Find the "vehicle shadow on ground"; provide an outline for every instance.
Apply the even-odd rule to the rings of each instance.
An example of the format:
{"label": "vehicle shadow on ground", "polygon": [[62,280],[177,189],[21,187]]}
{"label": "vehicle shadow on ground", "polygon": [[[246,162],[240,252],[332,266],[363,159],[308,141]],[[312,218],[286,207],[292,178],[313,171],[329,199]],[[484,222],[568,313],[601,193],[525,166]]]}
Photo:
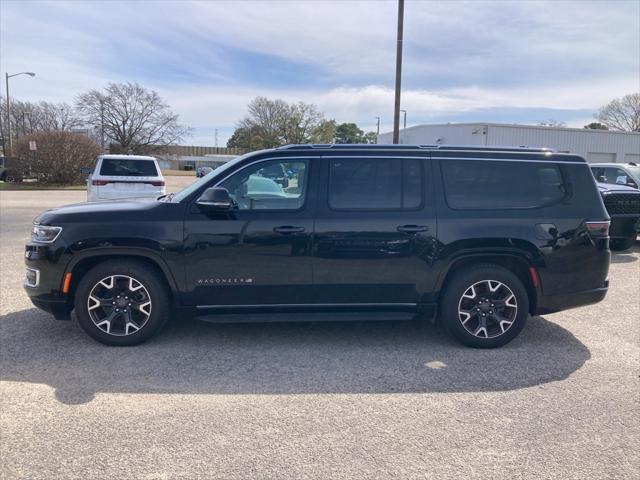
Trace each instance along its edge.
{"label": "vehicle shadow on ground", "polygon": [[589,350],[567,330],[541,317],[533,317],[519,337],[502,349],[480,350],[466,348],[452,342],[438,327],[422,322],[294,323],[249,324],[211,324],[187,320],[174,322],[159,336],[140,346],[128,348],[107,347],[93,341],[83,333],[76,322],[59,322],[37,309],[29,309],[1,316],[2,334],[2,380],[41,383],[55,388],[56,399],[66,404],[88,403],[98,392],[202,394],[257,394],[384,393],[504,391],[562,380],[580,368],[590,357]]}

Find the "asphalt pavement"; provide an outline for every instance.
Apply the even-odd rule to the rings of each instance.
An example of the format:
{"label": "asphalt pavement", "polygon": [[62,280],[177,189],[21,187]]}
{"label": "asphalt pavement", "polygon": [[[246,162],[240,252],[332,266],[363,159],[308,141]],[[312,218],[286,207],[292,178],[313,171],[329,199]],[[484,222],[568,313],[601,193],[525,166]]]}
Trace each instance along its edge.
{"label": "asphalt pavement", "polygon": [[303,478],[326,479],[383,478],[640,478],[640,242],[629,252],[613,255],[610,274],[611,288],[605,302],[557,314],[531,318],[521,335],[505,348],[487,351],[461,347],[432,325],[412,322],[221,325],[175,319],[161,335],[135,348],[106,347],[85,336],[75,321],[57,321],[32,306],[23,291],[23,248],[33,219],[42,209],[85,200],[85,191],[1,191],[0,204],[0,478],[58,479],[186,479]]}

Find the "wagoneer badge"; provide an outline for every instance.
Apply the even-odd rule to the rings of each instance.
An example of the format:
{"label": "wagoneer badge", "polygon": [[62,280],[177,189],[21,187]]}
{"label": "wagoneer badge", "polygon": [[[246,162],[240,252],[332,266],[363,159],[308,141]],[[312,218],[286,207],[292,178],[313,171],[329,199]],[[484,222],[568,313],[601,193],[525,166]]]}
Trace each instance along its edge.
{"label": "wagoneer badge", "polygon": [[221,285],[238,284],[249,284],[253,283],[253,278],[207,278],[205,279],[198,279],[197,282],[200,285],[210,285],[217,284]]}

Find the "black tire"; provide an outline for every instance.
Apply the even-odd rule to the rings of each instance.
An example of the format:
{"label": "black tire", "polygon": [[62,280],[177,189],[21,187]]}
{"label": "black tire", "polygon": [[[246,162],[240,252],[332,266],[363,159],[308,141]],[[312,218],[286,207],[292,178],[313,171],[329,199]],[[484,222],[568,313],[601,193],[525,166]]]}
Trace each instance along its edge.
{"label": "black tire", "polygon": [[[159,332],[169,319],[170,306],[169,302],[170,294],[159,271],[151,266],[139,261],[112,260],[98,264],[86,273],[79,282],[75,295],[75,311],[80,325],[86,333],[96,340],[104,344],[116,346],[130,346],[140,344]],[[116,300],[114,291],[120,290],[127,293],[127,278],[133,278],[135,283],[133,295],[139,296],[128,301],[140,301],[140,308],[125,304],[119,306],[122,312],[129,311],[127,318],[124,313],[114,313],[115,307],[94,307],[97,311],[89,311],[89,296],[98,289],[103,288],[106,293],[100,297],[110,296],[109,300]],[[117,315],[113,320],[113,332],[109,333],[104,329],[111,330],[112,324],[99,327],[100,319],[94,321],[95,316],[105,314],[101,320],[103,325],[110,315]],[[105,289],[103,285],[114,285],[113,289]],[[129,334],[129,330],[135,327],[139,329]],[[118,295],[118,302],[123,301]]]}
{"label": "black tire", "polygon": [[[510,271],[492,264],[481,264],[456,272],[451,280],[447,282],[440,306],[440,318],[443,325],[452,337],[465,345],[476,348],[493,348],[503,346],[515,338],[523,328],[529,315],[529,300],[527,291],[520,279]],[[463,295],[472,293],[477,296],[475,300]],[[502,285],[493,294],[490,288],[495,288],[498,283]],[[467,310],[471,311],[472,315],[465,317]],[[506,302],[504,307],[498,305]],[[503,300],[497,298],[504,296]],[[480,332],[474,336],[475,331]],[[484,331],[482,326],[484,321]]]}
{"label": "black tire", "polygon": [[611,239],[610,242],[610,249],[613,251],[622,251],[630,249],[634,245],[636,241],[636,236],[635,233],[632,237]]}

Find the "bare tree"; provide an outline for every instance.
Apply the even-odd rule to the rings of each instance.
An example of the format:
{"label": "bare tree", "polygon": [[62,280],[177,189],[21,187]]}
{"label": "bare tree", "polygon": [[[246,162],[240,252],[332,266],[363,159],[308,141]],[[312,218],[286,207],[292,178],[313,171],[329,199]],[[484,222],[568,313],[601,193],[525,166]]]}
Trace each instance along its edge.
{"label": "bare tree", "polygon": [[97,130],[101,130],[108,141],[115,143],[119,150],[140,153],[150,152],[177,143],[190,133],[190,129],[178,122],[179,118],[155,91],[146,89],[138,84],[128,82],[119,84],[109,83],[104,91],[92,90],[80,95],[77,100],[76,108],[86,122]]}
{"label": "bare tree", "polygon": [[[40,131],[20,138],[14,145],[16,154],[19,158],[23,176],[32,176],[42,183],[69,184],[82,184],[83,176],[80,172],[80,167],[88,167],[92,165],[96,157],[102,151],[97,143],[85,135],[62,131]],[[37,150],[34,152],[29,149],[29,141],[36,141]]]}
{"label": "bare tree", "polygon": [[537,125],[542,126],[552,127],[561,128],[566,127],[566,123],[562,121],[558,121],[554,119],[546,119],[548,120],[541,121],[537,123]]}
{"label": "bare tree", "polygon": [[324,119],[324,115],[319,111],[315,105],[301,102],[288,106],[287,117],[283,125],[283,142],[286,144],[299,144],[308,142],[314,131]]}
{"label": "bare tree", "polygon": [[[39,131],[53,131],[57,130],[68,131],[82,126],[83,122],[77,115],[72,106],[66,103],[56,103],[43,101],[37,102],[26,102],[12,99],[10,107],[10,115],[12,138],[18,138]],[[6,106],[4,97],[0,97],[0,107],[2,114],[0,117],[0,132],[3,143],[6,130]]]}
{"label": "bare tree", "polygon": [[238,124],[236,130],[230,140],[228,145],[244,146],[251,149],[270,148],[289,143],[307,143],[317,136],[318,127],[325,121],[324,116],[315,105],[302,103],[291,104],[279,99],[273,100],[263,97],[257,97],[248,104],[248,113]]}
{"label": "bare tree", "polygon": [[626,95],[621,98],[613,100],[606,105],[600,108],[595,117],[601,123],[605,125],[612,130],[636,132],[640,132],[640,92]]}

